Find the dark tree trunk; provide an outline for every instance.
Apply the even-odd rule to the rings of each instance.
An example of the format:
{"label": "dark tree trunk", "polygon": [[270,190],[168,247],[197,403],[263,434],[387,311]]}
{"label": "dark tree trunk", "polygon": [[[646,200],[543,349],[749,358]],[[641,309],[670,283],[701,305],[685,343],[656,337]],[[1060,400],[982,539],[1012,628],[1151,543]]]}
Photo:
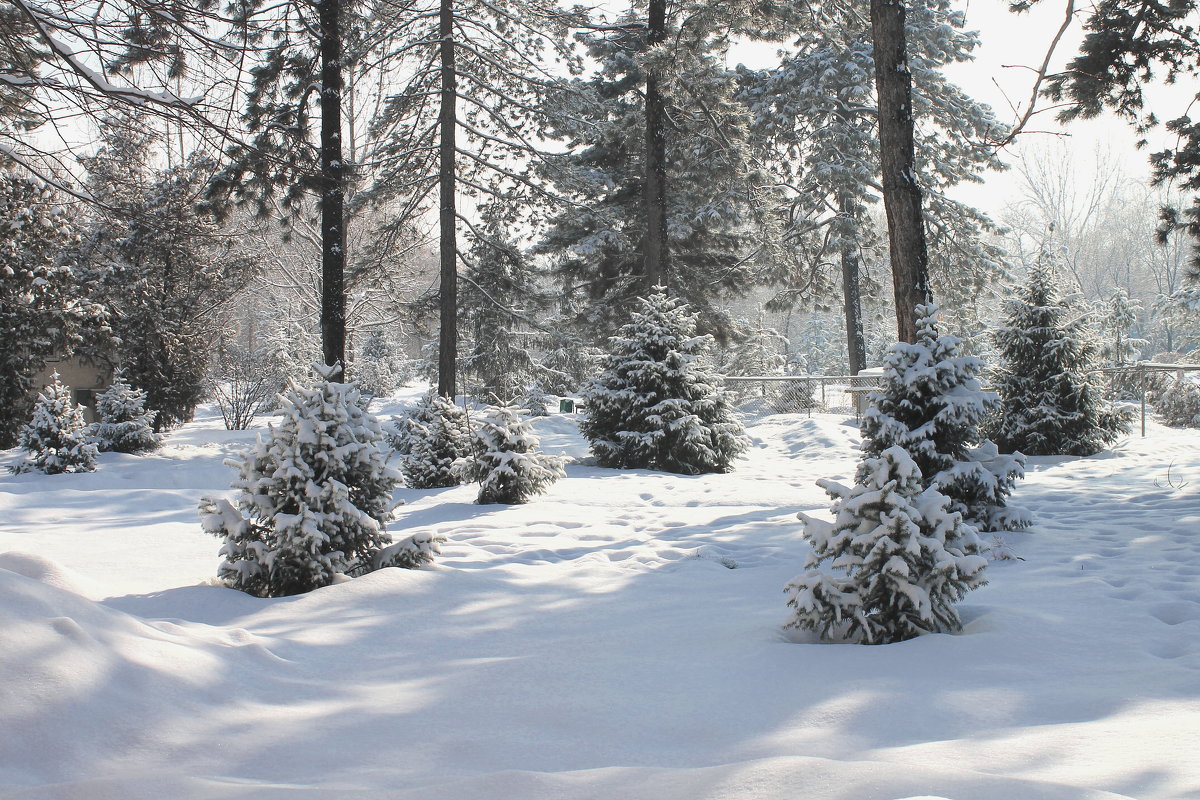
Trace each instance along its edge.
{"label": "dark tree trunk", "polygon": [[[644,247],[644,277],[647,288],[666,285],[669,253],[667,239],[665,117],[664,100],[660,90],[658,77],[651,72],[646,77],[645,136],[645,173],[644,204],[647,226]],[[648,11],[648,41],[651,48],[666,39],[666,0],[650,0]]]}
{"label": "dark tree trunk", "polygon": [[325,365],[345,364],[345,292],[344,288],[345,252],[345,219],[344,210],[345,170],[342,154],[341,127],[341,106],[343,87],[341,60],[341,0],[321,0],[318,6],[319,22],[319,50],[321,65],[320,130],[321,176],[322,295],[320,317],[323,357]]}
{"label": "dark tree trunk", "polygon": [[860,265],[858,253],[855,249],[847,248],[842,251],[841,259],[844,299],[844,310],[849,370],[850,375],[857,375],[865,366],[865,345],[861,311],[860,282]]}
{"label": "dark tree trunk", "polygon": [[439,163],[440,275],[439,307],[440,315],[438,362],[438,394],[452,398],[456,396],[457,322],[457,262],[455,180],[456,156],[456,108],[457,88],[453,34],[453,0],[441,0],[439,22],[441,73],[440,100],[440,159]]}
{"label": "dark tree trunk", "polygon": [[878,103],[883,195],[888,224],[890,253],[899,337],[901,341],[914,342],[916,335],[914,307],[931,300],[928,278],[928,264],[920,188],[916,181],[914,163],[914,126],[911,101],[911,74],[907,65],[905,31],[905,7],[902,0],[872,0],[870,5]]}

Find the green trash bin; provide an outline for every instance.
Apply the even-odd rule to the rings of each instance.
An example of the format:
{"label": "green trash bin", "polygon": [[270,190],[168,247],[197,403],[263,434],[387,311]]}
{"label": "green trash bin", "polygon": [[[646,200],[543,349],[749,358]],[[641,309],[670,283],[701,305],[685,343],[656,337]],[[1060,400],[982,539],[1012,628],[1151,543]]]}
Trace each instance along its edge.
{"label": "green trash bin", "polygon": [[559,412],[565,414],[574,413],[574,400],[569,398],[561,398],[559,406]]}

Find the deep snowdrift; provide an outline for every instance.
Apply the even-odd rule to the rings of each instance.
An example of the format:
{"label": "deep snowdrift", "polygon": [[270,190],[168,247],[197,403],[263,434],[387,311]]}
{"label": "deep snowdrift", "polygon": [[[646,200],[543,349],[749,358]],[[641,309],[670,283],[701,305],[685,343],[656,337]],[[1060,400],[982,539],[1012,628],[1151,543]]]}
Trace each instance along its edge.
{"label": "deep snowdrift", "polygon": [[[869,800],[931,796],[970,800],[1200,797],[1200,482],[1200,443],[1200,432],[1158,428],[1091,459],[1035,458],[1015,500],[1038,515],[1035,529],[1005,537],[1005,551],[1018,558],[989,565],[989,582],[962,605],[965,631],[881,647],[789,643],[782,586],[800,571],[807,551],[795,513],[828,507],[814,479],[853,474],[857,431],[842,418],[777,416],[750,427],[755,445],[733,474],[692,477],[573,464],[550,492],[523,506],[476,506],[476,487],[403,491],[394,534],[436,529],[450,538],[436,567],[424,571],[386,570],[297,597],[263,600],[211,585],[219,542],[200,531],[195,509],[201,495],[226,492],[232,474],[221,459],[254,434],[226,432],[209,416],[170,435],[162,452],[143,457],[103,454],[96,474],[0,476],[0,798],[88,798],[378,797],[412,799]],[[546,450],[586,457],[573,417],[557,415],[535,421]]]}

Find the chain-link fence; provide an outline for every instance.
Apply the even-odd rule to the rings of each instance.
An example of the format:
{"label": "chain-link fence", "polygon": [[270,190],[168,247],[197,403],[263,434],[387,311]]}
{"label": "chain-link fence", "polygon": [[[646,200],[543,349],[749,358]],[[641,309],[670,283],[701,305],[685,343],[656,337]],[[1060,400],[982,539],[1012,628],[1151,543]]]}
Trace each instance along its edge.
{"label": "chain-link fence", "polygon": [[724,377],[725,388],[731,393],[737,411],[744,419],[756,419],[773,414],[810,414],[814,412],[839,413],[858,415],[865,409],[866,395],[877,387],[881,376],[877,375],[833,376],[828,375]]}

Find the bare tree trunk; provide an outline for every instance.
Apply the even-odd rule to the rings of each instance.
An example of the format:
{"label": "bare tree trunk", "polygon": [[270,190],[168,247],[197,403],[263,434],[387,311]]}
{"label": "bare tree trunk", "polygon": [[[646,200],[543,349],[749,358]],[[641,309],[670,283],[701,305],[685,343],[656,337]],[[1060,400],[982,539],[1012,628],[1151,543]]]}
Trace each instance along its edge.
{"label": "bare tree trunk", "polygon": [[[647,226],[644,247],[644,277],[647,289],[666,284],[669,252],[667,236],[666,190],[665,115],[664,100],[660,90],[658,77],[651,72],[646,77],[645,136],[645,173],[644,204]],[[650,0],[648,11],[648,42],[652,48],[666,39],[666,0]]]}
{"label": "bare tree trunk", "polygon": [[878,103],[883,195],[888,224],[890,253],[899,340],[912,342],[916,339],[915,306],[931,301],[928,277],[928,261],[920,189],[916,180],[914,164],[914,125],[911,100],[911,74],[907,65],[905,31],[905,7],[902,0],[872,0],[870,5]]}
{"label": "bare tree trunk", "polygon": [[440,273],[439,307],[440,313],[438,364],[438,395],[452,398],[456,396],[457,324],[457,258],[455,193],[456,189],[456,110],[457,88],[453,34],[453,0],[441,0],[439,20],[441,71],[440,102],[440,159],[439,163]]}
{"label": "bare tree trunk", "polygon": [[341,105],[343,88],[342,61],[341,0],[321,0],[318,7],[319,23],[319,50],[321,65],[321,92],[320,101],[321,123],[320,137],[322,194],[320,199],[321,219],[322,279],[320,320],[324,363],[331,366],[337,364],[345,365],[345,328],[346,324],[344,279],[345,261],[345,217],[344,212],[345,170],[342,153],[341,128]]}
{"label": "bare tree trunk", "polygon": [[857,375],[865,366],[865,342],[862,322],[860,288],[860,265],[858,252],[850,247],[842,251],[841,260],[844,300],[844,310],[849,370],[850,375]]}

